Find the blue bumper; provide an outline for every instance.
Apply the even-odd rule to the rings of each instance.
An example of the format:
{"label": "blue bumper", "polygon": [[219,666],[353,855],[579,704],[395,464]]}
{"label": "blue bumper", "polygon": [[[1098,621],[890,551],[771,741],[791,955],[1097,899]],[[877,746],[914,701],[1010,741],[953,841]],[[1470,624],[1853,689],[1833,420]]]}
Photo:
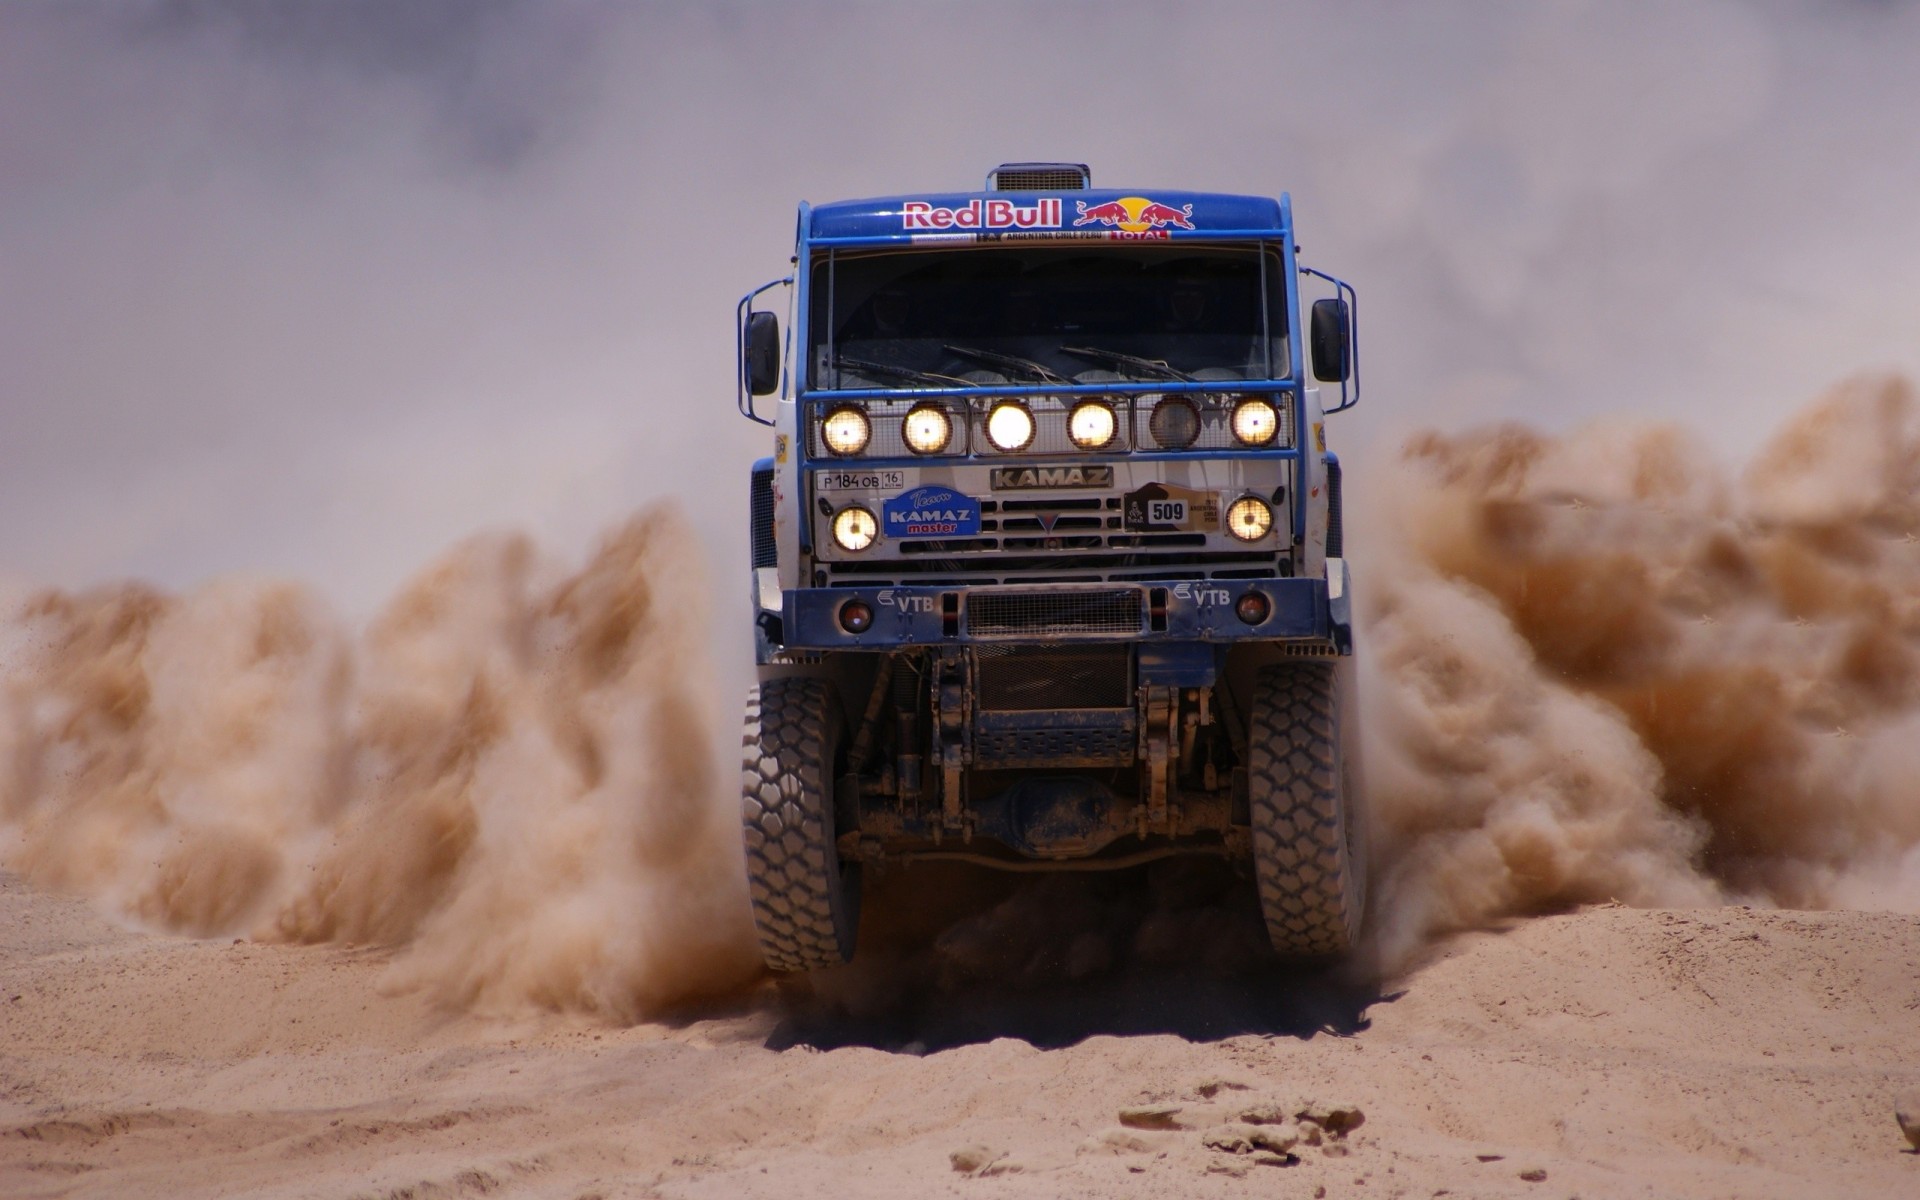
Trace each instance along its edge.
{"label": "blue bumper", "polygon": [[[1249,580],[1170,581],[1133,584],[1000,586],[996,587],[891,586],[801,589],[783,595],[784,641],[787,648],[807,650],[882,650],[905,645],[1004,644],[1118,642],[1218,642],[1299,639],[1333,642],[1344,651],[1350,643],[1345,621],[1336,622],[1326,580],[1313,578],[1270,578]],[[847,632],[841,619],[844,608],[856,599],[872,612],[871,624],[860,633]],[[1248,592],[1266,597],[1269,614],[1257,624],[1247,624],[1236,609]],[[1023,603],[1049,606],[1053,617],[1024,627],[1005,616]],[[1080,619],[1073,610],[1082,599],[1098,618]],[[1125,594],[1137,593],[1137,606]]]}

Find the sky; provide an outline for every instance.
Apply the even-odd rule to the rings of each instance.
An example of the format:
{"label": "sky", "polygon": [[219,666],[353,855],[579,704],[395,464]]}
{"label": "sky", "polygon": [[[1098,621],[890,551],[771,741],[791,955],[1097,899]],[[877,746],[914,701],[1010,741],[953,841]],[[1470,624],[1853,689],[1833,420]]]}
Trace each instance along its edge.
{"label": "sky", "polygon": [[723,609],[745,592],[745,474],[769,436],[733,413],[733,304],[745,290],[786,272],[796,201],[975,187],[998,161],[1090,162],[1097,186],[1292,193],[1304,261],[1357,284],[1365,400],[1329,430],[1359,480],[1413,430],[1519,419],[1556,432],[1601,419],[1676,418],[1735,463],[1824,387],[1863,370],[1920,373],[1920,73],[1920,11],[1908,3],[1733,0],[1470,3],[724,3],[699,6],[554,0],[201,0],[43,3],[0,4],[0,581],[74,588],[133,577],[180,589],[231,572],[297,576],[362,616],[445,546],[480,530],[523,528],[570,557],[640,504],[678,498],[708,544]]}

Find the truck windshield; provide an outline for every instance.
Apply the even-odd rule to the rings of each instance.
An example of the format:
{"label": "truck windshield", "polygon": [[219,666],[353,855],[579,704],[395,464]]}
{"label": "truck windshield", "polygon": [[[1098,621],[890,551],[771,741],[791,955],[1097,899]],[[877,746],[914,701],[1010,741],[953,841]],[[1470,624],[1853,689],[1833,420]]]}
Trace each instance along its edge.
{"label": "truck windshield", "polygon": [[1244,380],[1286,377],[1290,369],[1285,297],[1277,250],[1252,246],[1102,246],[841,252],[816,259],[811,280],[810,361],[814,388],[901,388],[1190,379]]}

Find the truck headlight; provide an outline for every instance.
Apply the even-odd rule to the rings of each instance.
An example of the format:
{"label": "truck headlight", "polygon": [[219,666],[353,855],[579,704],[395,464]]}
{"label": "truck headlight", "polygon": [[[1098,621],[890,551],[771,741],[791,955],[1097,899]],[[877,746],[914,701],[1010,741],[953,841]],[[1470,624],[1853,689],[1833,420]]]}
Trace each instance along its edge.
{"label": "truck headlight", "polygon": [[1248,396],[1241,399],[1232,410],[1231,424],[1234,435],[1243,444],[1252,447],[1264,446],[1274,441],[1279,429],[1278,411],[1272,402],[1262,396]]}
{"label": "truck headlight", "polygon": [[952,430],[951,422],[945,410],[935,404],[920,404],[909,410],[903,422],[903,436],[910,450],[920,454],[934,454],[945,450],[950,442]]}
{"label": "truck headlight", "polygon": [[996,404],[989,413],[986,430],[989,441],[1002,452],[1013,452],[1026,448],[1033,440],[1035,429],[1033,417],[1023,404],[1009,401]]}
{"label": "truck headlight", "polygon": [[837,456],[850,456],[859,454],[869,443],[871,431],[870,424],[864,410],[855,406],[843,406],[833,409],[826,417],[822,426],[822,437],[828,451]]}
{"label": "truck headlight", "polygon": [[1201,424],[1198,411],[1191,400],[1176,396],[1162,399],[1154,408],[1149,421],[1149,432],[1160,447],[1168,449],[1186,449],[1198,439]]}
{"label": "truck headlight", "polygon": [[1265,501],[1257,497],[1247,496],[1235,501],[1228,509],[1226,521],[1228,531],[1238,539],[1249,542],[1257,541],[1269,533],[1273,524],[1272,512]]}
{"label": "truck headlight", "polygon": [[835,542],[842,548],[851,552],[861,551],[873,542],[877,534],[877,520],[871,512],[858,505],[851,505],[839,511],[833,519],[832,531]]}
{"label": "truck headlight", "polygon": [[1069,421],[1069,436],[1074,445],[1083,450],[1096,450],[1109,444],[1114,438],[1117,426],[1114,409],[1105,402],[1096,400],[1081,402],[1071,410]]}

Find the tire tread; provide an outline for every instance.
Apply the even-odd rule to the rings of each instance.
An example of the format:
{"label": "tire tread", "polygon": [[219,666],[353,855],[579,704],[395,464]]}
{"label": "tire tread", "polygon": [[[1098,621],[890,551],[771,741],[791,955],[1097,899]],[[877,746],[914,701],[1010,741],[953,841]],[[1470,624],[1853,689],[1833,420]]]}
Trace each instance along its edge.
{"label": "tire tread", "polygon": [[748,692],[743,741],[743,834],[751,903],[763,958],[773,971],[801,971],[844,964],[853,956],[853,902],[839,868],[832,807],[836,699],[829,683],[817,679],[781,678],[767,681]]}
{"label": "tire tread", "polygon": [[1249,799],[1256,883],[1270,939],[1276,951],[1288,958],[1325,959],[1346,955],[1357,938],[1364,895],[1364,863],[1354,860],[1347,807],[1358,798],[1346,796],[1333,666],[1325,663],[1284,663],[1259,671],[1249,721]]}

